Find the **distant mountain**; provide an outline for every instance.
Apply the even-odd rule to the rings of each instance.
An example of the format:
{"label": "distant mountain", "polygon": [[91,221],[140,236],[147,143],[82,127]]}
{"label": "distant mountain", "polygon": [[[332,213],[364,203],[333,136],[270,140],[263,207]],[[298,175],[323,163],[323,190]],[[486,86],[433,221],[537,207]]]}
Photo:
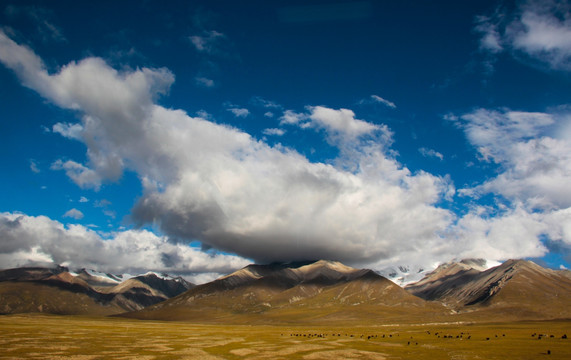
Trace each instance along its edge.
{"label": "distant mountain", "polygon": [[153,273],[133,277],[129,276],[104,274],[91,270],[82,269],[75,274],[64,267],[48,268],[35,267],[0,270],[0,313],[16,313],[37,312],[61,314],[73,314],[106,315],[141,309],[145,307],[165,300],[184,292],[194,286],[181,278],[161,277]]}
{"label": "distant mountain", "polygon": [[135,318],[146,319],[224,322],[262,321],[267,322],[290,322],[294,323],[310,321],[331,322],[339,321],[350,322],[376,321],[396,319],[411,321],[415,319],[429,319],[436,315],[443,315],[447,310],[439,304],[427,302],[410,294],[392,282],[370,270],[351,268],[338,262],[321,260],[313,263],[280,264],[264,265],[250,265],[240,270],[209,283],[197,286],[174,298],[136,312],[120,315]]}
{"label": "distant mountain", "polygon": [[399,265],[397,266],[393,266],[387,267],[377,271],[380,275],[392,281],[399,286],[403,287],[409,284],[417,282],[426,276],[432,269],[425,269],[424,267],[415,265]]}
{"label": "distant mountain", "polygon": [[477,264],[466,262],[452,263],[441,266],[417,283],[407,286],[406,290],[412,294],[427,300],[439,301],[461,313],[472,313],[477,316],[498,318],[531,319],[562,318],[571,318],[571,279],[567,271],[559,271],[544,268],[530,261],[520,260],[509,260],[500,265],[486,270]]}

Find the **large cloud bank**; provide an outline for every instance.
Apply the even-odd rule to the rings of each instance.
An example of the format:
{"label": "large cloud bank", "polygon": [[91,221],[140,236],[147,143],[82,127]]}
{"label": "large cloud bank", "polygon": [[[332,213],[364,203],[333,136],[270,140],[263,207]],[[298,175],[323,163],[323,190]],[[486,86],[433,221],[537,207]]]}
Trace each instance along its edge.
{"label": "large cloud bank", "polygon": [[[77,185],[86,188],[99,188],[103,182],[117,180],[125,169],[136,171],[144,185],[144,194],[133,210],[134,219],[142,224],[154,223],[173,240],[199,240],[205,245],[260,261],[283,261],[328,258],[355,263],[371,262],[421,250],[429,253],[445,244],[440,235],[448,226],[454,215],[434,205],[451,189],[448,180],[423,172],[412,174],[384,152],[391,141],[387,127],[357,119],[351,110],[308,106],[302,117],[313,123],[315,129],[324,131],[329,141],[343,150],[343,166],[312,162],[292,149],[272,147],[239,130],[157,105],[155,99],[167,91],[175,76],[167,70],[146,68],[119,72],[99,58],[89,58],[66,65],[53,75],[48,73],[42,60],[31,50],[0,33],[0,60],[17,74],[24,85],[33,89],[45,98],[63,108],[77,111],[81,124],[58,125],[58,129],[73,129],[73,136],[87,145],[87,163],[70,160],[54,162],[52,168],[64,170]],[[58,131],[65,135],[71,131]]]}
{"label": "large cloud bank", "polygon": [[[449,179],[424,172],[412,173],[396,161],[390,148],[392,134],[386,126],[361,120],[350,109],[332,109],[321,106],[307,106],[302,114],[286,109],[281,124],[322,132],[329,143],[339,149],[339,158],[329,163],[314,163],[294,150],[281,146],[271,146],[240,130],[158,105],[157,98],[167,93],[175,77],[169,70],[147,68],[118,71],[99,58],[90,57],[78,62],[72,62],[50,75],[41,59],[31,49],[16,43],[0,30],[0,61],[15,72],[23,84],[58,106],[76,112],[80,120],[78,124],[56,124],[53,129],[65,137],[83,142],[87,146],[86,162],[55,160],[51,168],[64,171],[80,187],[98,189],[103,183],[119,179],[125,170],[137,172],[145,192],[131,210],[136,223],[157,225],[166,236],[159,237],[141,230],[118,235],[114,240],[126,238],[135,243],[155,236],[153,246],[172,246],[185,254],[181,259],[202,258],[197,250],[181,250],[180,243],[198,240],[207,248],[214,248],[260,262],[317,259],[334,259],[357,265],[380,266],[392,263],[428,263],[466,256],[486,257],[499,260],[511,257],[540,256],[548,250],[539,239],[545,235],[566,244],[571,243],[569,232],[569,194],[563,185],[569,178],[569,140],[544,135],[545,129],[556,121],[548,114],[501,112],[483,109],[460,117],[458,121],[484,161],[493,161],[504,170],[499,176],[473,188],[462,190],[462,194],[474,197],[490,192],[504,196],[510,203],[501,213],[491,213],[490,208],[476,207],[461,218],[437,205],[454,197],[455,189]],[[549,166],[556,183],[542,183],[542,166]],[[77,228],[52,223],[63,237]],[[15,223],[17,214],[4,214],[5,224]],[[20,219],[46,222],[50,220],[20,215]],[[40,248],[56,261],[62,261],[53,252]],[[103,246],[110,240],[89,240]],[[95,235],[82,228],[87,240]],[[0,228],[3,237],[10,224]],[[538,149],[550,158],[539,157]],[[15,247],[0,252],[8,255]],[[554,192],[544,192],[556,185]],[[518,186],[507,186],[514,181]]]}

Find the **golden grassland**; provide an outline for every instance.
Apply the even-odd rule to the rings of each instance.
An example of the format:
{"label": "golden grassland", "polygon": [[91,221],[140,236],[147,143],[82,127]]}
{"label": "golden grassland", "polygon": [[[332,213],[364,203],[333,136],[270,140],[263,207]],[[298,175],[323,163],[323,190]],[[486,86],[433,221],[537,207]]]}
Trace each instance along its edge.
{"label": "golden grassland", "polygon": [[571,359],[571,339],[561,339],[564,334],[571,336],[571,321],[549,321],[473,324],[372,324],[365,326],[308,325],[304,326],[276,325],[233,325],[195,324],[184,322],[145,321],[117,318],[98,318],[31,314],[0,316],[0,359],[20,359],[25,358],[50,359],[275,359],[463,359]]}

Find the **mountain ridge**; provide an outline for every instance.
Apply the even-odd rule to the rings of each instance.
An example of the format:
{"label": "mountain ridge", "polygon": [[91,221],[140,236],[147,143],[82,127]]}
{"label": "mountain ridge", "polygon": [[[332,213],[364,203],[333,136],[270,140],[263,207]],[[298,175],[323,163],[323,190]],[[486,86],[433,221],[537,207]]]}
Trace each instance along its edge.
{"label": "mountain ridge", "polygon": [[443,306],[427,302],[410,294],[394,283],[369,269],[355,269],[335,261],[321,260],[309,264],[251,265],[206,284],[199,285],[188,291],[171,299],[136,312],[119,315],[122,316],[143,319],[222,322],[227,321],[254,321],[303,322],[309,319],[324,321],[331,321],[341,318],[359,321],[362,312],[376,313],[379,318],[401,318],[404,313],[416,315],[414,309],[428,307],[436,312],[443,313],[447,311]]}
{"label": "mountain ridge", "polygon": [[[86,314],[109,315],[128,311],[139,310],[147,306],[152,305],[184,292],[194,285],[181,278],[160,279],[156,274],[149,273],[137,276],[129,276],[124,279],[120,276],[111,276],[107,277],[95,275],[95,271],[80,270],[76,273],[70,272],[67,267],[57,266],[52,268],[28,267],[0,270],[0,313],[13,313],[38,312],[62,314]],[[65,304],[69,304],[67,310]]]}
{"label": "mountain ridge", "polygon": [[544,268],[528,260],[522,260],[510,259],[499,265],[486,270],[478,270],[464,264],[453,264],[437,269],[422,280],[405,288],[410,293],[429,301],[438,301],[460,313],[471,313],[485,315],[494,313],[517,318],[571,318],[571,279],[565,272]]}

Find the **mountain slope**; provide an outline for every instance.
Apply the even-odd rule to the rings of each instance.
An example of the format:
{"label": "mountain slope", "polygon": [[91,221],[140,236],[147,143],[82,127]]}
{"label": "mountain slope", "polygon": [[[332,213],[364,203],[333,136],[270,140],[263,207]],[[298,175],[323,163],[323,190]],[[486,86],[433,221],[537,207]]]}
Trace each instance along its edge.
{"label": "mountain slope", "polygon": [[563,272],[544,268],[530,261],[518,260],[509,260],[498,266],[481,272],[464,264],[454,264],[435,272],[419,282],[406,287],[410,293],[425,299],[440,301],[460,312],[472,312],[479,316],[538,319],[555,318],[571,318],[571,279]]}
{"label": "mountain slope", "polygon": [[135,277],[127,277],[123,282],[121,276],[98,276],[96,272],[83,269],[77,274],[69,272],[67,268],[61,267],[54,268],[21,268],[4,270],[0,271],[0,313],[42,312],[60,314],[108,315],[129,311],[138,310],[180,294],[194,286],[180,278],[171,278],[163,279],[151,273]]}
{"label": "mountain slope", "polygon": [[285,322],[295,323],[311,321],[332,322],[338,321],[351,322],[374,322],[389,319],[414,318],[421,315],[430,317],[434,314],[443,315],[446,310],[439,304],[429,303],[408,293],[395,284],[370,270],[353,269],[337,262],[323,260],[307,264],[271,265],[250,265],[236,272],[206,284],[198,286],[176,297],[138,312],[123,314],[121,316],[144,319],[196,321],[205,322]]}

